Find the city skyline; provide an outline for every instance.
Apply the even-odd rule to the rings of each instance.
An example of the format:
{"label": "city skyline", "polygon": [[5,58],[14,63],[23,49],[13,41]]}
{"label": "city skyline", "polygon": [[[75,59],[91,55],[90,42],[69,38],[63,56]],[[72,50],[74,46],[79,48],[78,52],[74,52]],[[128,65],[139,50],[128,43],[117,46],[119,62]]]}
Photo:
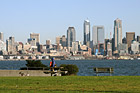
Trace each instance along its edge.
{"label": "city skyline", "polygon": [[[32,32],[36,33],[40,33],[40,42],[44,44],[46,40],[51,39],[53,44],[54,42],[55,44],[55,37],[57,36],[66,35],[67,28],[71,26],[75,27],[76,33],[80,33],[76,35],[76,40],[83,42],[83,21],[87,19],[88,18],[90,22],[91,28],[90,26],[90,31],[92,31],[92,27],[95,25],[103,25],[105,28],[105,34],[106,32],[105,38],[106,38],[108,34],[108,38],[111,31],[113,37],[114,28],[113,27],[114,24],[113,21],[117,18],[121,19],[123,24],[122,25],[122,32],[124,38],[126,32],[136,32],[136,36],[140,34],[139,28],[140,22],[139,24],[140,18],[139,20],[140,13],[138,12],[140,8],[139,4],[140,2],[139,0],[128,1],[126,0],[120,1],[122,0],[114,1],[110,0],[101,2],[96,0],[92,0],[86,1],[82,0],[74,1],[64,1],[62,0],[61,2],[57,1],[44,1],[46,0],[38,1],[33,0],[29,1],[25,0],[23,1],[19,1],[15,0],[13,1],[7,0],[5,1],[0,1],[0,9],[1,13],[0,18],[0,32],[4,32],[4,41],[10,37],[10,36],[14,36],[16,41],[20,41],[25,43],[30,36],[28,35]],[[72,7],[70,6],[68,5],[72,5]],[[117,7],[114,6],[117,5]],[[98,7],[101,6],[100,8]]]}

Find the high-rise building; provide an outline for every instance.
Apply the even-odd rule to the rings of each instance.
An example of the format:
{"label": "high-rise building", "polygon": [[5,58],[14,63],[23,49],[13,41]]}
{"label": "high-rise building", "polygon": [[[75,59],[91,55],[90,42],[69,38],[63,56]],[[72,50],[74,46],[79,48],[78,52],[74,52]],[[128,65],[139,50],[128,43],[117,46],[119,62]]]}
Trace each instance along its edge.
{"label": "high-rise building", "polygon": [[9,55],[10,54],[16,54],[15,39],[14,37],[8,37],[10,38],[6,40],[6,49]]}
{"label": "high-rise building", "polygon": [[132,40],[135,40],[135,32],[126,32],[126,40],[128,45],[128,49],[129,53],[131,49],[131,44]]}
{"label": "high-rise building", "polygon": [[4,41],[4,37],[2,32],[0,32],[0,40],[3,41]]}
{"label": "high-rise building", "polygon": [[76,35],[75,28],[73,27],[69,27],[67,31],[67,47],[72,47],[72,42],[75,42],[76,40]]}
{"label": "high-rise building", "polygon": [[86,45],[87,45],[87,42],[90,42],[90,24],[89,20],[85,20],[84,23],[84,39],[83,44]]}
{"label": "high-rise building", "polygon": [[36,45],[39,45],[40,43],[40,34],[36,33],[30,33],[30,38],[32,39],[36,39]]}
{"label": "high-rise building", "polygon": [[[100,54],[104,54],[105,49],[104,45],[105,41],[104,34],[105,36],[104,31],[104,26],[93,26],[93,45],[95,49],[93,50],[98,49],[98,52],[100,52]],[[94,50],[94,52],[95,52],[95,51]]]}
{"label": "high-rise building", "polygon": [[118,44],[122,44],[122,20],[121,20],[117,18],[114,22],[114,49],[112,50],[117,50],[118,48]]}
{"label": "high-rise building", "polygon": [[67,39],[66,39],[65,35],[63,35],[61,41],[61,45],[64,47],[66,47],[66,43]]}
{"label": "high-rise building", "polygon": [[105,40],[104,35],[105,35],[104,30],[104,26],[93,26],[93,44],[96,45],[102,43],[103,45],[104,42],[104,38]]}

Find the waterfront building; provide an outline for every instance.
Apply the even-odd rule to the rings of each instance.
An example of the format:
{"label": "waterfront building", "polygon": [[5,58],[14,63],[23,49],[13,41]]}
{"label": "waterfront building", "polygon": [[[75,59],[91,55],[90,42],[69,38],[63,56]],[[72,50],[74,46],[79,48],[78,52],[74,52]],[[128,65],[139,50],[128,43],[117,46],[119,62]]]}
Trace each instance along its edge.
{"label": "waterfront building", "polygon": [[111,57],[112,55],[112,43],[108,42],[107,45],[107,56]]}
{"label": "waterfront building", "polygon": [[23,50],[23,43],[22,42],[18,42],[17,49],[18,52]]}
{"label": "waterfront building", "polygon": [[75,28],[73,27],[69,27],[67,31],[67,47],[72,47],[72,42],[75,42],[76,40],[76,35]]}
{"label": "waterfront building", "polygon": [[121,43],[123,44],[118,44],[118,51],[119,55],[127,55],[128,53],[128,45],[126,44]]}
{"label": "waterfront building", "polygon": [[78,42],[72,42],[72,47],[71,52],[72,50],[73,55],[77,54],[78,50],[79,50],[78,47]]}
{"label": "waterfront building", "polygon": [[36,33],[30,33],[30,39],[35,39],[36,41],[36,42],[37,47],[40,43],[40,34]]}
{"label": "waterfront building", "polygon": [[5,45],[4,41],[0,40],[0,51],[6,51],[6,43]]}
{"label": "waterfront building", "polygon": [[0,41],[0,55],[3,55],[6,51],[6,45],[1,39]]}
{"label": "waterfront building", "polygon": [[130,53],[131,49],[131,43],[134,39],[135,41],[135,32],[126,32],[126,38],[128,46],[128,50]]}
{"label": "waterfront building", "polygon": [[6,49],[8,53],[9,54],[16,54],[16,49],[15,42],[15,38],[13,37],[8,37],[10,38],[6,40]]}
{"label": "waterfront building", "polygon": [[81,45],[80,48],[81,51],[84,51],[88,49],[89,48],[85,45]]}
{"label": "waterfront building", "polygon": [[122,20],[121,20],[117,18],[114,22],[114,50],[113,48],[114,51],[118,49],[118,44],[122,44]]}
{"label": "waterfront building", "polygon": [[3,41],[4,41],[4,37],[3,32],[0,32],[0,40]]}
{"label": "waterfront building", "polygon": [[131,44],[131,54],[138,54],[139,52],[139,46],[140,44],[136,41],[133,40]]}
{"label": "waterfront building", "polygon": [[42,44],[38,45],[38,51],[42,53],[47,53],[46,46],[44,45],[40,45]]}
{"label": "waterfront building", "polygon": [[107,48],[108,42],[112,41],[108,39],[105,39],[105,52],[107,56]]}
{"label": "waterfront building", "polygon": [[31,46],[29,43],[25,43],[23,46],[23,50],[26,51],[30,50]]}
{"label": "waterfront building", "polygon": [[86,45],[87,45],[88,42],[90,42],[90,21],[89,20],[85,20],[84,23],[84,39],[83,44]]}

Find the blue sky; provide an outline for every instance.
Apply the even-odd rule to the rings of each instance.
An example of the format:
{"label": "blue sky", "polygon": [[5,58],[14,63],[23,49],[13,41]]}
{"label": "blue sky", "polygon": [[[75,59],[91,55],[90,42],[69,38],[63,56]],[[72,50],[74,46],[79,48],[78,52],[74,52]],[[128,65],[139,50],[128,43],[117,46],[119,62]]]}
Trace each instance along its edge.
{"label": "blue sky", "polygon": [[21,41],[25,43],[29,37],[29,34],[32,32],[36,33],[40,33],[40,35],[41,43],[45,43],[46,39],[51,39],[53,44],[54,42],[55,44],[55,37],[58,36],[66,35],[67,28],[70,26],[74,26],[76,31],[77,40],[79,40],[83,42],[83,24],[84,20],[88,18],[90,20],[91,26],[91,33],[92,31],[92,26],[95,25],[103,25],[105,28],[105,33],[106,33],[105,37],[107,37],[107,33],[108,33],[108,37],[111,31],[113,35],[113,30],[114,20],[119,17],[122,21],[123,27],[123,35],[124,37],[126,32],[136,32],[136,35],[140,35],[140,28],[139,30],[140,22],[140,0],[0,0],[0,32],[4,32],[4,37],[5,41],[9,36],[14,36],[16,40],[17,41]]}

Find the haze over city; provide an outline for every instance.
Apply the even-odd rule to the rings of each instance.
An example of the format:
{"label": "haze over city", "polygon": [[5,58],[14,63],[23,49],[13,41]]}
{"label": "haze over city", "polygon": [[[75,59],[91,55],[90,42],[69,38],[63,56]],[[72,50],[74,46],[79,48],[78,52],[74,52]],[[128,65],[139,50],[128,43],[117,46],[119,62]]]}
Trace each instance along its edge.
{"label": "haze over city", "polygon": [[117,17],[118,18],[122,20],[122,33],[124,38],[126,32],[135,32],[137,37],[140,33],[139,29],[140,23],[139,24],[140,20],[139,18],[140,14],[139,10],[140,8],[139,4],[140,2],[139,0],[116,0],[118,1],[112,0],[103,0],[105,1],[97,0],[73,0],[67,1],[63,0],[59,1],[53,0],[47,1],[49,0],[26,0],[22,1],[16,0],[1,0],[0,3],[0,32],[4,32],[4,40],[8,39],[10,36],[14,36],[16,40],[16,41],[20,41],[25,43],[30,36],[29,36],[31,32],[38,33],[40,33],[40,39],[41,43],[45,43],[45,41],[49,39],[54,43],[55,43],[55,37],[59,36],[66,35],[68,27],[72,26],[75,27],[76,35],[76,40],[81,40],[79,41],[83,42],[83,26],[84,20],[89,19],[91,28],[90,27],[91,33],[92,33],[92,29],[93,25],[103,25],[105,29],[105,37],[109,38],[110,32],[112,33],[112,37],[113,37],[114,29],[113,31],[114,25],[114,21]]}

